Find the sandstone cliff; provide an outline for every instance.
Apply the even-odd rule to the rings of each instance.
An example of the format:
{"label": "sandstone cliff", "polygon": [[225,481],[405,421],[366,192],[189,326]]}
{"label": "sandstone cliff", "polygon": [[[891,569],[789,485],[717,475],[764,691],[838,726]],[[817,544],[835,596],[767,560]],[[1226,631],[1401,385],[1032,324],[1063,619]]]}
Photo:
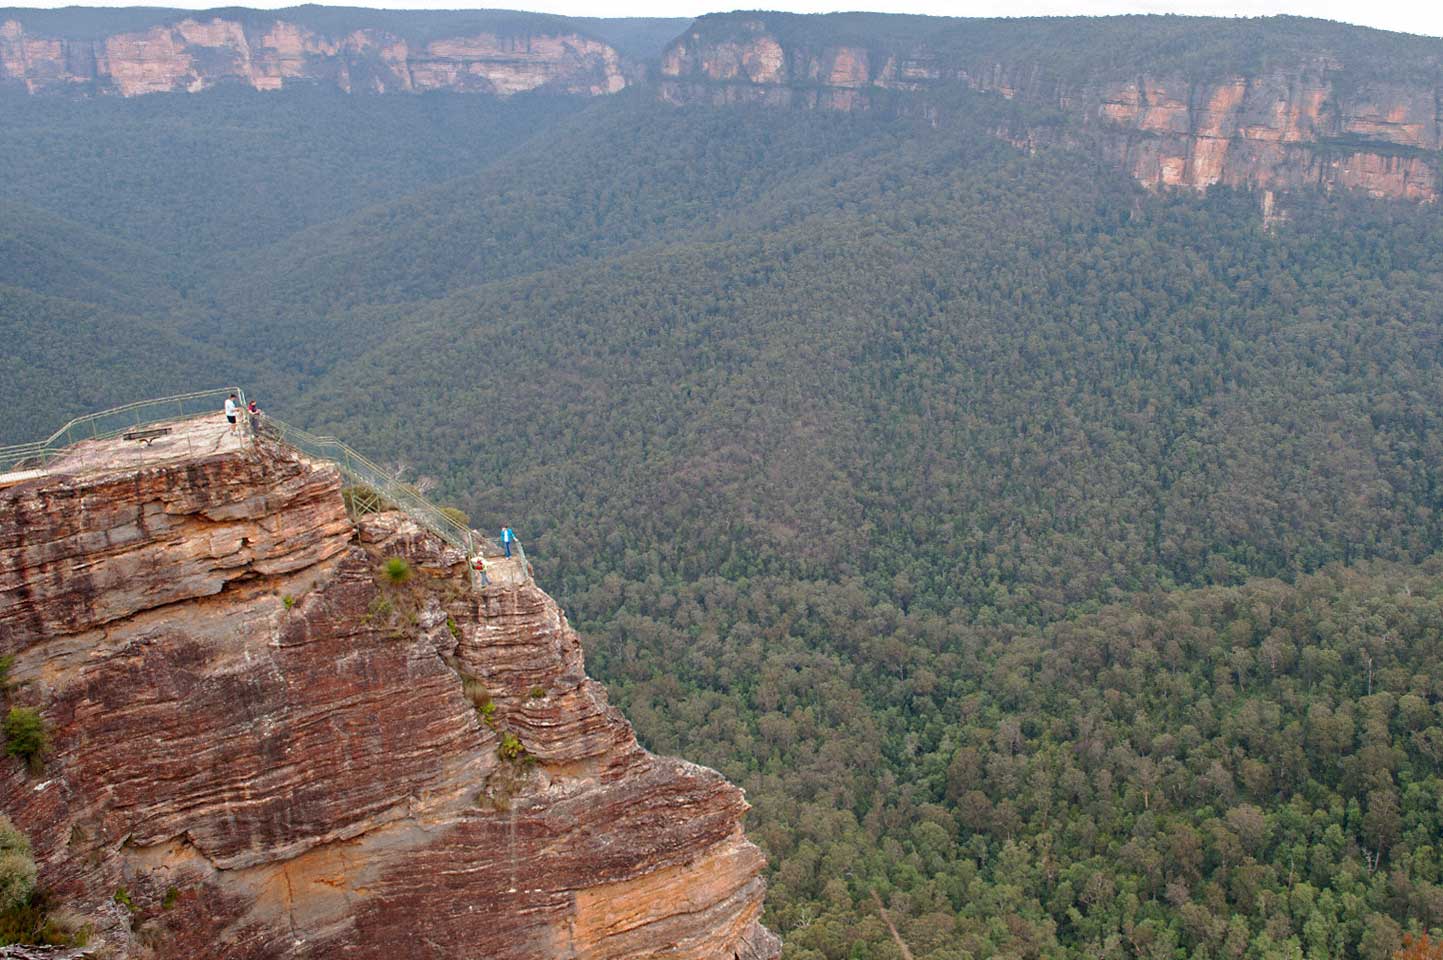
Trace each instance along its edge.
{"label": "sandstone cliff", "polygon": [[1353,188],[1378,197],[1437,200],[1443,138],[1443,92],[1434,67],[1431,82],[1355,81],[1333,54],[1323,51],[1275,63],[1265,70],[1205,80],[1118,63],[1065,76],[1046,62],[969,54],[926,39],[880,44],[810,42],[802,29],[782,35],[763,17],[702,21],[670,46],[661,59],[660,95],[673,103],[754,103],[845,111],[885,108],[935,117],[941,108],[931,95],[959,86],[1058,112],[1063,123],[1022,124],[998,133],[1023,146],[1058,140],[1093,147],[1148,186],[1204,189],[1215,184],[1276,190],[1311,186]]}
{"label": "sandstone cliff", "polygon": [[[872,16],[798,17],[771,13],[704,16],[663,51],[659,67],[659,96],[674,103],[756,103],[845,111],[886,109],[945,119],[950,90],[961,88],[995,95],[1050,115],[1045,123],[1023,115],[997,132],[1022,147],[1061,142],[1094,150],[1150,187],[1202,189],[1217,184],[1273,191],[1307,187],[1358,189],[1374,196],[1429,201],[1438,199],[1443,140],[1443,44],[1310,21],[1278,21],[1260,41],[1257,30],[1234,37],[1232,20],[1161,21],[1142,30],[1128,18],[1004,22]],[[145,28],[65,32],[82,14],[46,21],[49,30],[27,26],[25,10],[0,15],[0,85],[37,93],[120,94],[202,90],[229,82],[272,91],[293,84],[320,84],[360,93],[451,91],[507,96],[532,89],[593,96],[615,93],[656,70],[558,19],[503,20],[486,29],[427,21],[423,29],[394,18],[379,27],[330,19],[321,25],[250,11],[192,15],[156,11],[160,20]],[[1197,62],[1189,53],[1210,43],[1222,50],[1263,51],[1237,66]],[[1088,56],[1089,37],[1123,38],[1117,57]],[[1050,45],[1070,58],[1065,68],[1038,51]],[[1156,40],[1146,52],[1127,46],[1133,36]]]}
{"label": "sandstone cliff", "polygon": [[[0,488],[0,654],[15,655],[9,701],[41,711],[54,747],[39,775],[8,757],[0,771],[0,805],[32,839],[43,886],[87,915],[118,957],[297,958],[306,957],[667,958],[776,957],[777,941],[760,926],[762,857],[742,833],[743,795],[711,770],[647,753],[583,668],[581,642],[555,603],[519,570],[484,591],[470,588],[463,557],[395,513],[353,524],[345,512],[336,469],[266,444],[171,460],[42,477]],[[379,573],[384,560],[407,557],[412,574],[399,584]]]}
{"label": "sandstone cliff", "polygon": [[334,37],[283,19],[255,22],[204,15],[137,31],[114,33],[96,40],[37,34],[16,18],[0,21],[0,83],[8,82],[32,93],[113,93],[128,96],[159,92],[198,91],[223,83],[241,83],[258,90],[276,90],[295,83],[334,85],[348,92],[419,92],[438,90],[485,93],[502,96],[538,89],[585,95],[615,93],[628,84],[620,55],[606,43],[575,33],[518,33],[486,32],[414,41],[382,29],[361,28]]}

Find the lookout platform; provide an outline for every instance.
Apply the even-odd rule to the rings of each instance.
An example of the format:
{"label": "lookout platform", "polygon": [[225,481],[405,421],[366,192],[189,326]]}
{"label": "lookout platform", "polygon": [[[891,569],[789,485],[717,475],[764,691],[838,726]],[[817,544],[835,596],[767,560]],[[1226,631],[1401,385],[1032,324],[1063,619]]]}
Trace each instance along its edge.
{"label": "lookout platform", "polygon": [[82,440],[65,449],[45,468],[47,474],[70,474],[131,469],[183,459],[189,459],[239,451],[247,445],[249,434],[244,424],[229,425],[223,413],[191,416],[181,419],[158,421],[148,426],[170,432],[142,441],[125,439],[123,435],[93,440]]}
{"label": "lookout platform", "polygon": [[514,542],[515,557],[506,558],[500,543],[469,527],[462,515],[436,507],[416,488],[333,437],[314,435],[268,416],[242,414],[237,424],[231,425],[220,408],[226,396],[236,396],[244,406],[244,394],[238,386],[133,403],[73,420],[45,441],[0,448],[0,490],[53,476],[67,476],[129,470],[178,461],[241,452],[260,438],[282,445],[298,455],[337,467],[347,488],[347,509],[356,521],[365,513],[397,510],[459,551],[473,571],[473,583],[483,587],[474,563],[483,558],[488,586],[515,586],[533,582],[522,544]]}
{"label": "lookout platform", "polygon": [[174,461],[236,451],[246,446],[248,435],[243,425],[237,424],[233,431],[222,412],[161,421],[150,424],[151,432],[162,430],[168,431],[139,442],[120,435],[80,440],[60,450],[42,467],[0,473],[0,488],[43,477],[131,469]]}

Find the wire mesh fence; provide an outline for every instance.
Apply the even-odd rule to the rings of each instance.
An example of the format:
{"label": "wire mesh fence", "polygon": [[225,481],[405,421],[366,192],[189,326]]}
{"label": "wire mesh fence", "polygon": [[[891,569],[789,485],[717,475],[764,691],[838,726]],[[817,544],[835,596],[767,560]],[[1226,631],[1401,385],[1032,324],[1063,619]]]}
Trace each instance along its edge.
{"label": "wire mesh fence", "polygon": [[240,411],[245,409],[245,393],[240,387],[227,387],[136,402],[79,417],[70,421],[45,440],[0,448],[0,473],[31,470],[43,470],[76,444],[89,440],[106,439],[158,424],[221,412],[228,396],[236,395]]}
{"label": "wire mesh fence", "polygon": [[405,482],[334,437],[316,435],[267,415],[258,415],[252,423],[257,435],[289,446],[309,456],[335,463],[352,486],[346,490],[347,507],[354,515],[391,509],[400,511],[470,557],[482,554],[497,555],[503,550],[496,541],[477,534],[469,525],[428,500],[412,485]]}
{"label": "wire mesh fence", "polygon": [[352,515],[397,509],[469,556],[517,557],[526,570],[525,552],[519,541],[512,540],[509,555],[498,540],[479,535],[457,512],[449,512],[426,499],[420,491],[334,437],[316,435],[264,414],[249,415],[245,411],[245,392],[239,387],[225,387],[132,403],[76,418],[44,440],[0,448],[0,474],[45,470],[78,444],[88,441],[106,439],[168,423],[221,412],[228,397],[235,396],[248,432],[277,441],[304,454],[336,464],[350,485],[344,492]]}

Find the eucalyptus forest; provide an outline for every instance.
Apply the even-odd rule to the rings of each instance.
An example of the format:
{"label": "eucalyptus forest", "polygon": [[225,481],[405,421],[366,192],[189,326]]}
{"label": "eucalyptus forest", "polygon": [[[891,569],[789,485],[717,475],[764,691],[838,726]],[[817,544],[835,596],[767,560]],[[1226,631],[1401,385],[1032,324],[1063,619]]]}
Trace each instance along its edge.
{"label": "eucalyptus forest", "polygon": [[[878,904],[916,960],[1011,958],[1387,959],[1443,919],[1443,209],[1342,191],[1297,191],[1265,223],[1257,190],[1149,191],[1105,159],[1062,143],[1027,150],[994,135],[1028,106],[960,89],[942,121],[907,111],[842,112],[662,103],[644,83],[611,97],[354,96],[314,89],[265,94],[237,89],[119,99],[0,98],[0,443],[35,439],[89,408],[236,381],[269,410],[384,459],[485,530],[509,524],[585,639],[588,665],[650,749],[711,765],[748,792],[747,831],[768,856],[767,916],[790,960],[890,960],[901,955]],[[1216,67],[1315,42],[1313,21],[1263,20],[1245,35],[1198,20],[1133,18],[1038,26],[1029,43],[1065,68],[1084,54]],[[1436,57],[1438,42],[1355,31],[1362,48]],[[617,35],[654,56],[677,21]]]}

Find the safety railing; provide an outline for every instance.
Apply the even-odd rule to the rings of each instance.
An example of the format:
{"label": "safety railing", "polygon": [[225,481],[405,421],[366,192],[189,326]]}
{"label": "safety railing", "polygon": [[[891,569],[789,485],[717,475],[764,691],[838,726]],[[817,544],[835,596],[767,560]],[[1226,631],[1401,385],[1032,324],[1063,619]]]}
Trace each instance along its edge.
{"label": "safety railing", "polygon": [[[316,435],[262,413],[253,420],[256,435],[279,442],[309,456],[335,463],[348,481],[369,491],[369,495],[359,494],[379,509],[397,509],[470,557],[486,552],[493,555],[502,549],[496,541],[484,537],[427,500],[417,489],[386,470],[334,437]],[[352,492],[353,503],[359,495]]]}
{"label": "safety railing", "polygon": [[75,418],[44,440],[0,448],[0,473],[25,470],[43,470],[69,447],[86,440],[105,439],[152,424],[185,419],[222,410],[226,399],[232,394],[237,397],[240,411],[245,408],[245,393],[240,387],[227,387],[136,402]]}
{"label": "safety railing", "polygon": [[[255,434],[278,441],[304,454],[336,464],[349,483],[370,493],[352,490],[352,501],[368,499],[373,509],[398,509],[468,556],[502,556],[505,550],[498,540],[485,537],[427,500],[420,491],[334,437],[313,434],[265,414],[246,415],[245,393],[240,387],[227,387],[132,403],[76,418],[44,440],[0,448],[0,474],[46,468],[75,444],[88,440],[105,439],[154,424],[176,421],[221,412],[228,396],[236,395],[241,416]],[[522,570],[528,569],[522,543],[512,540],[512,555],[520,560]]]}

